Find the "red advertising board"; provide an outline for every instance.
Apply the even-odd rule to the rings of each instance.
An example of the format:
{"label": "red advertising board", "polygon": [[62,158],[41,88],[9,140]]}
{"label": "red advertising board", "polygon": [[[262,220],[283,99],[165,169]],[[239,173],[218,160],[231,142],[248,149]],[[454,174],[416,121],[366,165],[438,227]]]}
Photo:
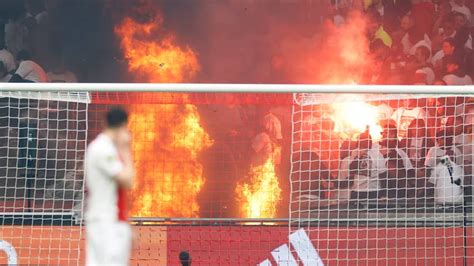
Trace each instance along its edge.
{"label": "red advertising board", "polygon": [[[463,265],[464,253],[468,256],[468,265],[474,265],[474,240],[472,228],[467,229],[467,249],[464,249],[464,228],[365,228],[311,227],[304,230],[324,264],[353,265],[357,262],[366,265]],[[134,226],[134,240],[131,265],[179,265],[179,253],[186,250],[190,253],[193,265],[256,265],[266,260],[276,266],[276,248],[291,248],[291,256],[295,259],[302,259],[296,247],[288,238],[288,228],[284,226]],[[71,226],[5,226],[0,229],[0,239],[10,244],[17,253],[17,264],[59,264],[63,265],[84,264],[85,253],[84,248],[85,244],[84,235],[79,227]],[[0,264],[7,264],[7,253],[0,251]]]}

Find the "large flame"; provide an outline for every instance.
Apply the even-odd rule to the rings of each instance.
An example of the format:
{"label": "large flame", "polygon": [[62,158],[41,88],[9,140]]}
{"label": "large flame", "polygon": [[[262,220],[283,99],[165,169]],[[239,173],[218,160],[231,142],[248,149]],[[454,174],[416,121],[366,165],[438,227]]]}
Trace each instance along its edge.
{"label": "large flame", "polygon": [[198,194],[205,180],[202,174],[203,170],[202,165],[197,161],[197,157],[202,150],[210,146],[212,142],[207,134],[199,124],[199,117],[195,105],[149,105],[142,104],[131,106],[130,127],[134,137],[133,144],[136,172],[137,177],[132,193],[133,202],[131,208],[132,216],[143,217],[157,216],[162,217],[198,217],[199,207],[196,200]]}
{"label": "large flame", "polygon": [[252,167],[249,176],[249,183],[242,183],[237,185],[236,192],[238,196],[238,200],[241,204],[240,208],[241,216],[248,218],[271,218],[276,217],[277,207],[280,200],[281,190],[279,186],[278,178],[275,172],[275,165],[272,158],[268,158],[264,164]]}
{"label": "large flame", "polygon": [[[136,172],[135,184],[131,192],[131,215],[138,217],[197,217],[199,212],[199,206],[197,202],[197,196],[205,182],[202,165],[198,161],[198,156],[201,151],[213,144],[208,135],[200,125],[200,118],[195,105],[155,104],[133,104],[128,106],[130,111],[130,126],[133,136],[133,144]],[[120,39],[125,58],[128,63],[129,72],[134,74],[136,81],[143,82],[183,82],[191,80],[199,70],[199,65],[195,53],[188,47],[182,48],[175,43],[175,37],[161,28],[163,20],[158,10],[152,10],[154,15],[148,22],[142,23],[127,17],[115,28],[115,32]],[[176,94],[159,94],[172,102],[176,98]],[[143,92],[141,99],[151,98],[151,94]],[[186,94],[180,94],[180,98],[187,98]]]}
{"label": "large flame", "polygon": [[[183,48],[176,45],[175,36],[171,34],[162,32],[161,27],[163,20],[159,13],[150,21],[145,23],[140,23],[128,17],[124,19],[120,25],[115,28],[115,32],[121,39],[121,45],[123,49],[125,57],[128,61],[129,70],[139,79],[149,82],[182,82],[190,79],[196,75],[200,67],[195,53],[188,47]],[[160,36],[161,39],[156,40],[156,36]]]}

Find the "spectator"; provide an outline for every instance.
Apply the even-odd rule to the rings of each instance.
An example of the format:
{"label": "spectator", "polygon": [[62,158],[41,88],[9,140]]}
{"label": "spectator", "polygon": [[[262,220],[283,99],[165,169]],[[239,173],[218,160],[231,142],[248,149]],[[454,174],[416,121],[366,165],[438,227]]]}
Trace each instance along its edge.
{"label": "spectator", "polygon": [[453,138],[454,132],[444,129],[438,131],[436,135],[436,144],[434,147],[430,148],[428,152],[424,163],[427,168],[428,176],[429,176],[431,172],[438,163],[439,158],[448,155],[452,161],[458,165],[462,165],[462,154],[460,150],[454,147]]}
{"label": "spectator", "polygon": [[446,128],[455,130],[454,143],[455,147],[461,151],[463,155],[463,161],[465,168],[466,173],[472,174],[472,168],[471,168],[474,157],[473,152],[473,136],[472,132],[474,121],[474,105],[468,103],[462,107],[463,114],[458,114],[457,109],[456,113],[456,117],[452,117],[452,122],[448,119],[447,125],[450,125]]}
{"label": "spectator", "polygon": [[407,131],[409,126],[414,119],[421,119],[426,121],[426,112],[422,108],[418,106],[418,99],[402,99],[402,106],[400,107],[393,113],[392,118],[395,122],[398,130],[398,136],[400,140],[406,137]]}
{"label": "spectator", "polygon": [[[432,33],[434,37],[435,36],[441,37],[439,41],[443,41],[446,38],[454,36],[454,18],[451,14],[451,7],[449,2],[440,2],[438,6],[438,10],[435,16],[435,20]],[[432,48],[436,49],[439,47],[434,47]]]}
{"label": "spectator", "polygon": [[414,21],[411,16],[408,15],[402,18],[401,27],[405,33],[401,40],[403,51],[406,55],[415,55],[416,49],[420,46],[424,46],[428,48],[430,52],[430,58],[431,56],[431,41],[427,34],[418,31],[415,27]]}
{"label": "spectator", "polygon": [[454,12],[462,14],[469,23],[471,20],[471,11],[465,4],[465,0],[452,0],[451,2],[450,0],[451,10]]}
{"label": "spectator", "polygon": [[353,180],[353,184],[351,190],[351,194],[350,198],[353,200],[370,199],[376,199],[380,197],[380,184],[379,175],[382,170],[383,172],[383,160],[378,151],[372,148],[372,141],[368,130],[367,130],[359,135],[358,141],[355,149],[351,151],[350,156],[345,158],[341,163],[341,171],[345,171],[348,170],[349,179]]}
{"label": "spectator", "polygon": [[435,131],[432,136],[436,136],[436,133],[440,130],[445,130],[448,124],[448,120],[453,118],[455,116],[456,110],[456,98],[454,97],[449,97],[445,98],[438,98],[437,101],[437,105],[434,125]]}
{"label": "spectator", "polygon": [[452,132],[445,130],[437,132],[437,145],[431,149],[428,153],[425,163],[428,169],[429,175],[428,173],[430,183],[434,184],[435,188],[435,203],[442,205],[458,204],[463,202],[463,191],[462,187],[463,183],[464,175],[460,151],[452,146]]}
{"label": "spectator", "polygon": [[31,56],[28,52],[23,50],[18,53],[17,59],[19,63],[19,67],[13,75],[9,82],[47,82],[47,76],[45,72],[41,66],[31,60]]}
{"label": "spectator", "polygon": [[11,52],[6,49],[5,45],[4,34],[0,34],[0,61],[2,61],[8,72],[11,72],[15,70],[17,66],[16,65],[15,59]]}
{"label": "spectator", "polygon": [[465,49],[470,52],[473,49],[472,44],[472,37],[468,26],[468,22],[463,14],[459,13],[454,13],[454,18],[455,24],[454,24],[456,32],[454,38],[455,43],[457,48],[461,49]]}
{"label": "spectator", "polygon": [[376,38],[370,45],[371,56],[373,60],[371,67],[366,69],[367,71],[364,78],[368,84],[386,84],[389,79],[390,71],[390,63],[388,57],[390,49],[384,44],[382,40]]}
{"label": "spectator", "polygon": [[281,124],[278,118],[272,114],[268,112],[264,117],[262,125],[262,131],[256,135],[252,141],[252,147],[254,154],[252,160],[252,165],[261,165],[265,163],[269,158],[272,158],[276,166],[280,164],[281,154],[281,150],[279,144],[282,138],[281,131]]}
{"label": "spectator", "polygon": [[371,9],[376,12],[382,18],[385,14],[385,9],[384,4],[382,0],[372,0],[372,4],[371,2],[370,7],[367,7],[366,10],[370,10]]}
{"label": "spectator", "polygon": [[0,39],[0,61],[2,61],[4,65],[8,72],[11,72],[15,70],[16,68],[16,63],[13,55],[7,50],[6,49],[4,45],[2,45],[2,41]]}
{"label": "spectator", "polygon": [[[382,121],[383,128],[382,135],[382,139],[377,146],[380,153],[383,157],[384,167],[379,176],[379,177],[382,182],[382,186],[385,190],[385,195],[390,198],[399,198],[408,196],[412,197],[415,193],[415,175],[413,167],[407,155],[400,147],[400,143],[397,136],[398,132],[395,122],[392,120]],[[413,189],[408,190],[409,186]]]}
{"label": "spectator", "polygon": [[424,119],[414,119],[409,125],[406,138],[402,140],[401,145],[406,152],[409,158],[412,165],[418,169],[424,167],[424,163],[426,155],[429,149],[434,146],[431,140],[428,136],[427,132],[427,128]]}
{"label": "spectator", "polygon": [[437,52],[431,59],[431,62],[437,71],[437,73],[441,72],[443,65],[443,58],[446,56],[453,55],[456,49],[455,43],[453,38],[449,37],[450,38],[445,39],[442,44],[442,49]]}
{"label": "spectator", "polygon": [[430,183],[432,183],[435,187],[435,203],[439,205],[446,206],[461,204],[463,203],[464,194],[463,191],[463,186],[464,172],[463,167],[451,161],[450,160],[449,156],[444,156],[439,159],[437,164],[433,170],[429,179]]}
{"label": "spectator", "polygon": [[436,34],[440,37],[441,41],[443,41],[447,39],[448,38],[452,38],[456,35],[456,31],[454,15],[452,13],[448,13],[444,19],[443,19],[441,27],[437,30]]}
{"label": "spectator", "polygon": [[463,117],[461,116],[452,116],[448,117],[445,125],[445,129],[451,132],[453,132],[453,143],[457,146],[456,144],[458,144],[462,143],[461,139],[464,132],[464,128]]}
{"label": "spectator", "polygon": [[[464,127],[464,131],[461,138],[458,137],[459,143],[455,143],[456,147],[461,150],[463,156],[463,160],[464,170],[466,174],[472,178],[474,167],[474,140],[474,135],[473,131],[474,127],[474,122],[471,118],[467,121],[465,121]],[[470,180],[471,185],[473,180]]]}
{"label": "spectator", "polygon": [[469,97],[469,98],[464,100],[462,103],[456,104],[454,114],[453,116],[460,117],[461,117],[464,122],[464,124],[467,128],[468,125],[472,125],[474,120],[474,99],[473,97]]}
{"label": "spectator", "polygon": [[443,81],[448,85],[472,85],[472,80],[470,76],[466,74],[464,66],[464,62],[462,60],[459,56],[453,56],[446,56],[444,62],[445,66],[445,70],[447,74],[443,76]]}
{"label": "spectator", "polygon": [[389,33],[392,33],[399,27],[401,18],[408,13],[411,7],[411,0],[399,0],[395,1],[391,0],[382,0],[383,6],[383,19],[384,25],[386,29]]}
{"label": "spectator", "polygon": [[428,62],[430,56],[430,52],[428,48],[424,46],[420,46],[416,49],[415,56],[415,65],[414,82],[415,84],[432,85],[435,80],[435,74],[432,67]]}
{"label": "spectator", "polygon": [[367,28],[368,30],[370,40],[371,38],[371,43],[372,43],[378,40],[381,40],[383,44],[389,48],[393,47],[392,46],[392,38],[389,33],[386,32],[384,28],[381,18],[379,14],[373,12],[373,14],[369,16]]}
{"label": "spectator", "polygon": [[420,119],[416,119],[412,121],[409,127],[406,139],[402,140],[401,146],[403,147],[407,154],[409,158],[411,163],[414,168],[416,180],[411,184],[416,186],[417,196],[420,196],[424,194],[426,186],[426,173],[424,165],[425,160],[427,153],[430,148],[434,146],[432,138],[428,137],[428,130],[426,126],[425,121]]}
{"label": "spectator", "polygon": [[470,25],[469,25],[471,29],[471,34],[474,34],[474,18],[472,16],[472,12],[474,12],[474,1],[470,0],[472,1],[466,1],[468,2],[464,4],[470,9],[471,13]]}
{"label": "spectator", "polygon": [[63,58],[62,57],[58,57],[55,61],[56,61],[54,65],[52,71],[47,72],[48,82],[57,83],[77,83],[77,79],[75,75],[70,71],[66,69]]}
{"label": "spectator", "polygon": [[342,26],[345,22],[346,13],[347,13],[349,4],[344,1],[342,1],[338,3],[340,4],[332,5],[331,3],[329,13],[330,13],[332,17],[331,20],[333,24],[337,27],[338,27]]}

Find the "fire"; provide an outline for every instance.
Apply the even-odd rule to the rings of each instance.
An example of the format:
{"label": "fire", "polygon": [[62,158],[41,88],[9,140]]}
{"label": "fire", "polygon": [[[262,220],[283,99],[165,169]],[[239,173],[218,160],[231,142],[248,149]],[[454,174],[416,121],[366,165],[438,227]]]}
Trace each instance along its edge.
{"label": "fire", "polygon": [[238,201],[242,203],[240,210],[243,217],[250,218],[271,218],[275,217],[278,203],[280,200],[281,190],[279,186],[278,178],[275,172],[275,165],[272,158],[268,158],[264,164],[257,166],[253,166],[249,174],[250,179],[249,183],[238,184],[236,188],[236,192],[238,196]]}
{"label": "fire", "polygon": [[[128,62],[129,71],[135,75],[137,79],[149,82],[182,82],[190,79],[196,75],[200,68],[196,54],[188,47],[183,48],[176,45],[175,35],[161,32],[161,28],[163,20],[159,13],[150,21],[145,23],[140,23],[128,17],[123,20],[122,23],[115,28],[115,33],[121,38],[121,46],[124,52],[124,55]],[[160,36],[162,39],[156,41],[156,36]]]}
{"label": "fire", "polygon": [[[130,104],[129,108],[130,114],[130,122],[129,126],[133,135],[133,145],[136,173],[134,186],[131,192],[131,215],[137,217],[197,217],[199,212],[197,197],[205,181],[202,165],[198,161],[199,153],[213,144],[209,136],[200,125],[200,118],[195,105],[157,104]],[[133,74],[137,82],[183,82],[191,80],[199,71],[199,66],[196,54],[188,47],[181,47],[176,44],[174,35],[162,29],[163,19],[158,10],[148,10],[154,14],[148,22],[139,22],[129,17],[124,18],[120,24],[115,28],[116,35],[120,38],[121,46],[128,64],[128,71]],[[168,102],[173,102],[179,98],[188,98],[186,94],[163,94],[158,95]],[[147,99],[152,98],[150,93],[144,93],[136,99]]]}
{"label": "fire", "polygon": [[131,208],[132,216],[143,217],[157,216],[162,217],[198,217],[199,209],[196,198],[205,180],[202,165],[197,162],[197,157],[201,151],[212,145],[212,140],[200,125],[199,117],[195,105],[187,105],[181,106],[168,104],[164,105],[149,105],[142,104],[131,106],[130,126],[133,136],[133,146],[137,179],[131,194],[133,201]]}
{"label": "fire", "polygon": [[376,141],[381,139],[381,133],[382,129],[378,122],[379,112],[377,107],[361,101],[359,102],[350,102],[336,103],[331,105],[332,113],[330,116],[335,123],[335,127],[334,131],[339,133],[343,139],[354,138],[361,132],[365,131],[366,127],[369,126],[372,139]]}

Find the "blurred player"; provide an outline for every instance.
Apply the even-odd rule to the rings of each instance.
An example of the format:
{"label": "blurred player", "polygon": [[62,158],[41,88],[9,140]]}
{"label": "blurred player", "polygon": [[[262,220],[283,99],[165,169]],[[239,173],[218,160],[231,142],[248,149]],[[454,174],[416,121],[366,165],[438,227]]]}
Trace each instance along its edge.
{"label": "blurred player", "polygon": [[87,254],[86,265],[128,265],[131,247],[131,229],[127,221],[126,208],[125,190],[131,188],[134,172],[130,146],[131,137],[127,128],[128,116],[122,108],[116,108],[107,112],[105,129],[90,144],[86,153],[85,163],[86,177],[86,184],[88,193],[86,209]]}

